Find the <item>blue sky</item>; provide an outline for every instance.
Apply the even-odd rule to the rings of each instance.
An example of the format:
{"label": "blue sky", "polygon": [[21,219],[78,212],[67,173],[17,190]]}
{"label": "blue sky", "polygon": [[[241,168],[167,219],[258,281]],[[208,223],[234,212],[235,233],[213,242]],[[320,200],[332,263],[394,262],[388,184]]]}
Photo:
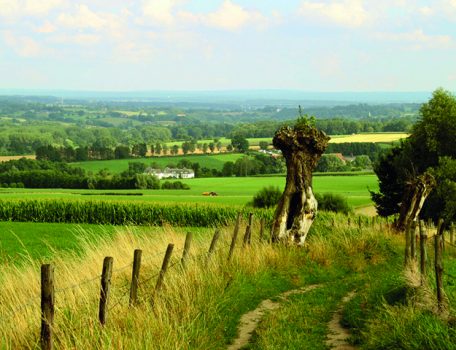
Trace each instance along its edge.
{"label": "blue sky", "polygon": [[314,0],[105,0],[78,1],[64,0],[0,0],[0,89],[55,89],[121,91],[136,90],[293,89],[308,91],[430,91],[440,86],[456,91],[456,0],[415,1],[401,0],[342,0],[336,1]]}

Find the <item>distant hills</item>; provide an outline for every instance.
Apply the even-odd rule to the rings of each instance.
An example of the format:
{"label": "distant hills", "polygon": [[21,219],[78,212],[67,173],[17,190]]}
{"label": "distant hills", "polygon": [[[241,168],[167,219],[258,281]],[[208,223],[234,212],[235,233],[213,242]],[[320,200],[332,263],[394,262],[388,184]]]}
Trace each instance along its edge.
{"label": "distant hills", "polygon": [[219,105],[241,105],[245,107],[281,106],[295,106],[299,104],[305,107],[328,107],[348,105],[360,103],[371,104],[410,103],[421,103],[426,101],[431,97],[431,92],[309,92],[294,90],[247,90],[183,91],[127,91],[123,92],[107,91],[81,91],[59,90],[14,90],[0,89],[0,95],[26,97],[33,100],[50,99],[63,99],[76,100],[130,102],[156,103],[164,105],[186,105],[193,106],[214,104]]}

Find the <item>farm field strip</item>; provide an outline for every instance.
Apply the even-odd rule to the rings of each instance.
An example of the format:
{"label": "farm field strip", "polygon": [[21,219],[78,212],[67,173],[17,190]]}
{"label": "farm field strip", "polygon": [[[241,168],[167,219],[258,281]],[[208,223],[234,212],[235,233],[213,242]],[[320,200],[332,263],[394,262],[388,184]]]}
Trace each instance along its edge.
{"label": "farm field strip", "polygon": [[[69,199],[115,201],[135,201],[169,203],[194,203],[224,205],[237,205],[242,206],[248,203],[259,190],[267,186],[276,186],[283,190],[285,183],[285,177],[234,177],[230,178],[208,178],[182,179],[181,181],[189,185],[192,189],[188,190],[88,190],[62,189],[0,189],[0,199]],[[374,175],[360,175],[358,176],[336,176],[314,177],[314,190],[318,193],[324,193],[329,192],[345,196],[351,206],[356,207],[370,205],[371,201],[368,189],[378,190],[377,177]],[[211,197],[203,196],[202,192],[216,192],[219,196]],[[106,193],[116,193],[116,195],[106,195]],[[139,195],[127,195],[129,194],[141,194]]]}

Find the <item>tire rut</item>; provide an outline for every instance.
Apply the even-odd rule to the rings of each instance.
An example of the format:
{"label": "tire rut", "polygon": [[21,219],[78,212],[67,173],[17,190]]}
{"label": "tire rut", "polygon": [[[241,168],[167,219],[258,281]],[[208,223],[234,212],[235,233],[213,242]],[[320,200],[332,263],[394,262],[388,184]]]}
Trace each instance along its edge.
{"label": "tire rut", "polygon": [[335,350],[353,350],[357,348],[350,344],[347,341],[350,336],[349,330],[341,326],[341,322],[343,309],[346,303],[347,303],[357,294],[353,291],[345,296],[342,300],[328,325],[329,332],[327,336],[326,344],[330,349]]}
{"label": "tire rut", "polygon": [[253,333],[266,312],[277,310],[281,306],[280,302],[286,301],[289,296],[299,294],[303,294],[322,286],[320,285],[311,285],[301,288],[287,291],[276,297],[280,300],[278,301],[273,301],[270,299],[263,300],[256,309],[244,314],[241,318],[238,328],[238,336],[231,345],[226,348],[229,350],[236,350],[240,349],[248,344],[251,338]]}

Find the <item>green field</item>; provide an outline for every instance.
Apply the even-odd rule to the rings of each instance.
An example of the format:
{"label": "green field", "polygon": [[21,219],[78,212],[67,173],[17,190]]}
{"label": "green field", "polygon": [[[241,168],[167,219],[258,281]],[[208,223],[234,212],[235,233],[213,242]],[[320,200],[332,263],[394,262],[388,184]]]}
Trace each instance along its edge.
{"label": "green field", "polygon": [[[94,241],[112,236],[120,230],[126,230],[122,227],[107,225],[76,224],[58,223],[12,222],[0,222],[0,264],[11,263],[15,264],[37,259],[42,260],[48,259],[54,254],[58,252],[81,252],[81,247],[84,241]],[[185,232],[192,231],[198,239],[213,231],[209,228],[183,227],[185,228],[173,227],[174,232],[185,234]],[[162,234],[163,228],[159,227],[135,226],[130,228],[137,234]]]}
{"label": "green field", "polygon": [[[23,198],[32,199],[76,199],[99,200],[136,201],[149,201],[167,203],[199,203],[223,205],[244,205],[252,200],[253,195],[266,186],[277,186],[282,190],[285,183],[285,177],[233,177],[229,178],[201,178],[181,180],[190,186],[191,190],[110,190],[106,191],[98,190],[47,189],[16,189],[0,188],[0,199],[19,199]],[[375,175],[361,175],[357,176],[330,176],[314,177],[314,190],[318,193],[330,192],[342,195],[347,198],[349,204],[355,208],[371,204],[368,188],[372,190],[378,190],[377,178]],[[219,196],[213,197],[202,196],[202,192],[215,191]],[[106,192],[120,195],[106,195]]]}
{"label": "green field", "polygon": [[144,163],[149,166],[153,162],[158,164],[161,167],[165,167],[171,164],[176,165],[180,160],[185,159],[191,162],[198,162],[201,167],[212,169],[222,170],[224,163],[230,161],[234,162],[244,155],[237,153],[230,153],[226,154],[202,155],[172,156],[161,156],[141,158],[94,161],[79,162],[71,163],[73,165],[95,173],[103,169],[107,169],[113,174],[121,172],[128,169],[128,162],[139,162]]}

